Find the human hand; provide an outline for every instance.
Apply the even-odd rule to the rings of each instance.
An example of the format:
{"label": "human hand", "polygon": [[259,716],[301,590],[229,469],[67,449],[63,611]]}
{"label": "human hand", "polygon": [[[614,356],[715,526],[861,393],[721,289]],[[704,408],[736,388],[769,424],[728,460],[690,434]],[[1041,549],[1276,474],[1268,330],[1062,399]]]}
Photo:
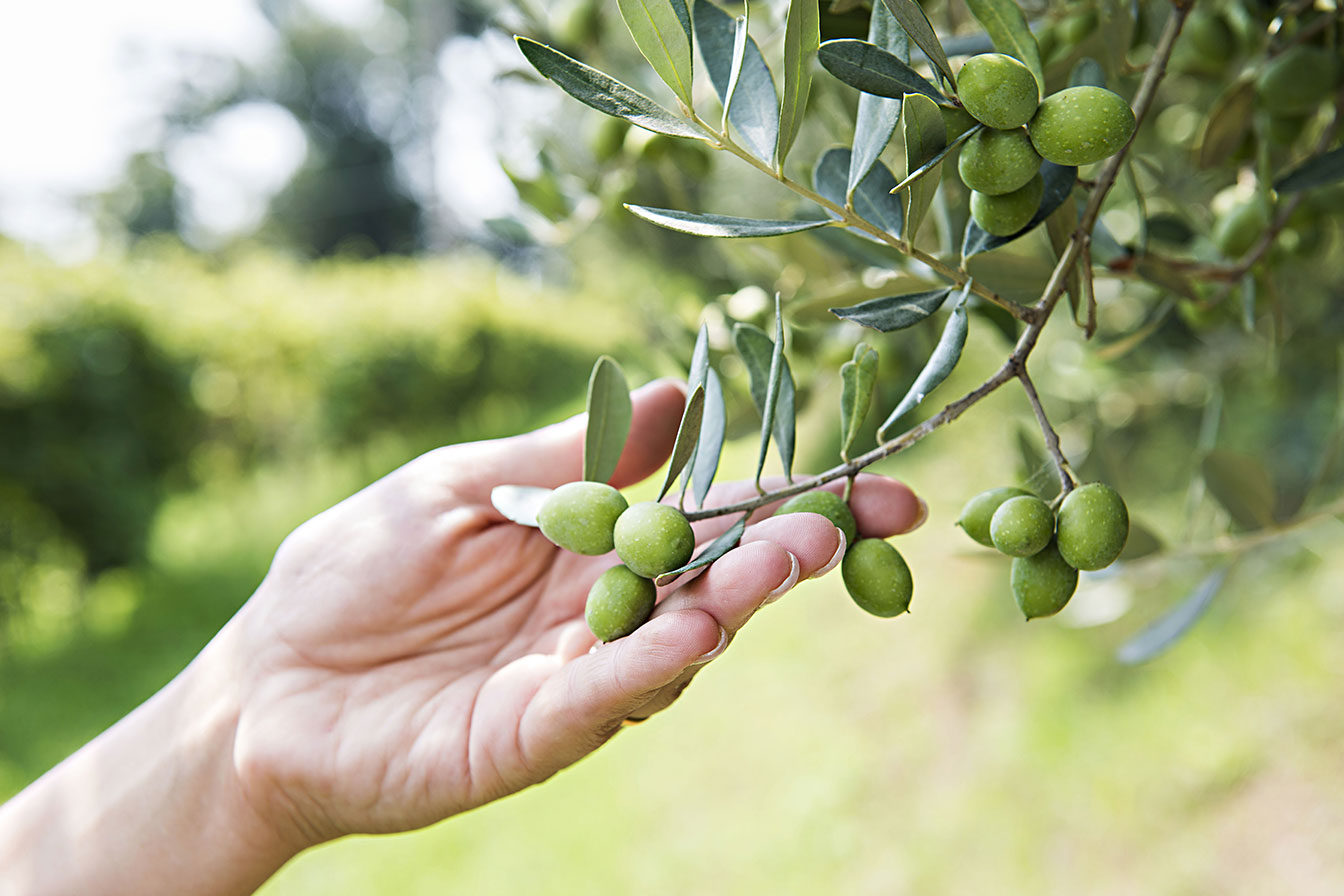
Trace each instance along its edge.
{"label": "human hand", "polygon": [[[698,576],[663,589],[651,620],[627,638],[597,646],[582,618],[587,590],[612,557],[580,557],[552,546],[537,530],[506,521],[490,504],[490,492],[496,484],[554,486],[580,478],[584,420],[580,417],[511,439],[446,447],[428,453],[297,528],[282,544],[261,587],[211,648],[227,652],[238,679],[238,720],[233,753],[238,780],[250,805],[294,850],[351,832],[384,832],[420,827],[542,781],[607,741],[627,717],[644,718],[668,706],[705,662],[719,654],[756,609],[802,580],[835,567],[844,551],[843,535],[821,515],[799,513],[769,519],[767,507],[740,544]],[[650,476],[669,455],[685,394],[676,383],[658,382],[635,392],[631,434],[612,483],[621,488]],[[851,501],[862,534],[882,537],[909,530],[921,521],[924,507],[904,484],[865,474],[858,478]],[[750,482],[715,487],[708,507],[754,495]],[[697,541],[708,542],[730,524],[722,517],[696,523]]]}

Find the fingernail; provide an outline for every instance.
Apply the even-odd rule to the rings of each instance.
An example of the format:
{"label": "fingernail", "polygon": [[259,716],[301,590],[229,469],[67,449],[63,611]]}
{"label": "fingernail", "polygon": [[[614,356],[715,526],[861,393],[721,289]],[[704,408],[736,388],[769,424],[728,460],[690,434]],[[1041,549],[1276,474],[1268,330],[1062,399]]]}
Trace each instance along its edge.
{"label": "fingernail", "polygon": [[699,665],[707,663],[717,657],[725,650],[728,643],[728,636],[726,630],[720,626],[720,633],[719,640],[715,647],[708,652],[695,659],[690,665]]}
{"label": "fingernail", "polygon": [[835,553],[825,565],[812,574],[811,578],[817,578],[822,576],[834,569],[841,561],[845,553],[847,546],[847,540],[844,532],[837,527],[837,531],[839,538],[839,545]]}
{"label": "fingernail", "polygon": [[929,516],[929,506],[925,500],[919,497],[918,502],[920,510],[919,514],[914,522],[901,534],[907,534],[916,530],[926,522]]}
{"label": "fingernail", "polygon": [[765,606],[776,601],[797,584],[800,574],[800,566],[798,558],[788,551],[791,563],[791,569],[786,579],[766,596],[761,605]]}

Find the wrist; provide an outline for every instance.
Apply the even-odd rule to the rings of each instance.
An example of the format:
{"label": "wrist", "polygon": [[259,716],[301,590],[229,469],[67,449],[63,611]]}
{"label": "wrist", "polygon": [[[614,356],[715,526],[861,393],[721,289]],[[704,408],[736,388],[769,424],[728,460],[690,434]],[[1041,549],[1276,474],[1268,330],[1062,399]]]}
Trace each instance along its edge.
{"label": "wrist", "polygon": [[239,710],[232,674],[229,626],[187,669],[137,709],[0,808],[0,867],[5,867],[0,893],[177,893],[226,894],[251,892],[299,850],[274,832],[248,798],[237,773],[233,755]]}

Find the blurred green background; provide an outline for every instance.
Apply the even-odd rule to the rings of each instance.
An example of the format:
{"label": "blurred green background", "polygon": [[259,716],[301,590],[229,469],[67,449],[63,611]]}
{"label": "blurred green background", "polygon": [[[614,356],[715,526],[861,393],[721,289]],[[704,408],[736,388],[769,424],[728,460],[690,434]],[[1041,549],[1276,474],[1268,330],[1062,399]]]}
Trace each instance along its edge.
{"label": "blurred green background", "polygon": [[[620,200],[692,207],[729,185],[742,202],[777,202],[696,148],[611,127],[518,71],[506,30],[525,30],[629,72],[633,54],[613,14],[594,3],[515,4],[241,1],[272,35],[261,58],[198,48],[183,56],[153,141],[127,148],[113,177],[71,200],[72,229],[26,232],[0,213],[11,240],[0,242],[0,799],[13,794],[154,692],[182,668],[257,586],[279,541],[303,520],[434,445],[514,434],[580,411],[589,367],[601,352],[618,357],[632,383],[681,374],[702,318],[728,389],[732,435],[723,475],[751,475],[756,423],[727,335],[733,320],[765,321],[769,288],[784,291],[800,397],[800,467],[817,470],[835,462],[837,369],[863,334],[828,317],[827,305],[895,288],[872,278],[863,249],[803,237],[723,248],[631,224]],[[1309,512],[1337,494],[1338,327],[1339,216],[1314,223],[1324,237],[1281,265],[1280,290],[1295,297],[1298,334],[1171,314],[1140,349],[1099,358],[1061,321],[1033,357],[1033,372],[1080,471],[1119,484],[1140,527],[1176,550],[1136,557],[1112,573],[1089,575],[1062,616],[1024,625],[1006,589],[1007,562],[970,544],[951,524],[968,496],[1008,481],[1046,484],[1029,407],[1009,389],[879,470],[909,481],[932,505],[929,523],[899,542],[917,581],[912,615],[884,621],[862,615],[833,575],[766,609],[674,708],[541,786],[411,835],[346,839],[303,854],[264,888],[264,894],[569,893],[1336,893],[1344,891],[1344,716],[1337,707],[1344,660],[1344,523],[1329,513],[1238,556],[1203,619],[1165,654],[1128,666],[1116,653],[1225,562],[1179,546],[1227,537],[1228,517],[1205,494],[1197,456],[1216,444],[1266,458],[1290,520],[1313,481]],[[210,191],[238,122],[274,122],[300,149],[286,170],[223,182],[242,212]],[[923,330],[872,340],[883,354],[883,403],[900,396],[937,335]],[[1007,346],[997,328],[977,322],[962,364],[939,395],[961,394],[995,369]],[[1103,336],[1145,322],[1160,296],[1144,284],[1103,284]],[[976,270],[1011,291],[1014,276],[1030,284],[1048,261],[1043,237]],[[850,96],[829,86],[812,101],[822,125],[839,123]],[[1175,110],[1199,108],[1211,87],[1177,83]],[[520,103],[516,121],[489,112],[504,99]],[[1186,190],[1142,169],[1145,188]],[[803,133],[803,145],[825,146],[825,129]],[[854,23],[837,14],[825,26],[840,35]],[[1117,230],[1133,199],[1118,190]],[[557,122],[583,139],[556,140]]]}

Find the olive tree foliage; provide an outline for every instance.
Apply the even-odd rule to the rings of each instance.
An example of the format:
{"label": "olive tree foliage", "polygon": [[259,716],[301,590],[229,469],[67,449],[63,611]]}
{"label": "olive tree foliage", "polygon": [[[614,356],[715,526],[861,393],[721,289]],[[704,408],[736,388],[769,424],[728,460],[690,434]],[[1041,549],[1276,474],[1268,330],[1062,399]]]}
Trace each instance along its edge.
{"label": "olive tree foliage", "polygon": [[[748,370],[761,424],[760,472],[772,441],[792,484],[735,506],[694,508],[690,518],[740,512],[853,475],[932,436],[968,461],[964,499],[990,484],[971,475],[987,451],[1019,454],[1020,482],[1054,507],[1083,482],[1104,481],[1130,496],[1132,525],[1116,571],[1171,585],[1148,590],[1163,602],[1119,652],[1125,662],[1151,659],[1189,629],[1251,555],[1283,555],[1342,512],[1344,288],[1341,18],[1331,3],[1075,2],[836,0],[621,0],[609,14],[583,1],[560,4],[550,16],[521,3],[530,32],[518,35],[519,73],[547,79],[573,99],[537,178],[517,182],[521,196],[566,236],[590,226],[703,272],[707,296],[702,322],[669,312],[664,332],[689,355],[692,389],[735,390],[715,372],[731,354]],[[1039,98],[1103,88],[1121,99],[1111,119],[1076,125],[1118,141],[1103,153],[1051,159],[1055,134],[1039,140],[1045,106],[1026,128],[1046,157],[1007,220],[976,209],[1001,197],[972,197],[964,157],[986,127],[966,112],[958,78],[967,58],[998,53],[1034,79]],[[840,463],[818,476],[792,479],[796,421],[822,420],[818,403],[839,418]],[[954,423],[1000,389],[1016,391],[1027,414],[1004,417],[995,443],[959,444]],[[700,410],[685,441],[721,443],[728,416]],[[693,454],[683,461],[693,501],[701,502],[714,466]],[[1063,142],[1077,135],[1066,111]]]}

